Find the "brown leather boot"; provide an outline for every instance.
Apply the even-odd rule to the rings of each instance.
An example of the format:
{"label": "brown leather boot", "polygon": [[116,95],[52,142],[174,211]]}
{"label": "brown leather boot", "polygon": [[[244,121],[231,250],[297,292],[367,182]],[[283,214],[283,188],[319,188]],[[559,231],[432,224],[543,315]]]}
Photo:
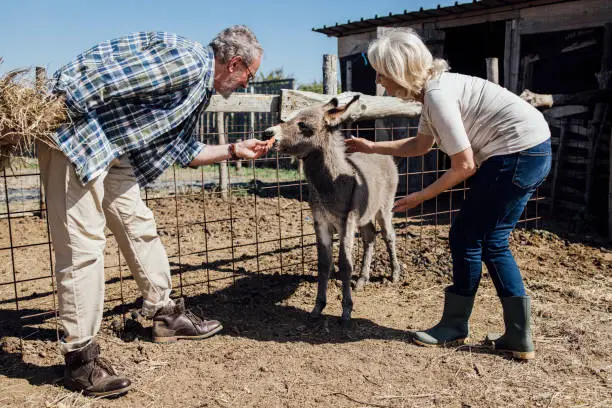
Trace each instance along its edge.
{"label": "brown leather boot", "polygon": [[162,343],[175,342],[179,339],[204,339],[212,336],[224,328],[218,320],[207,320],[197,315],[185,308],[184,299],[180,297],[175,304],[166,306],[158,311],[153,318],[153,341],[157,343]]}
{"label": "brown leather boot", "polygon": [[121,377],[116,374],[109,361],[100,357],[100,348],[98,344],[93,341],[82,349],[70,352],[65,355],[66,366],[64,376],[64,383],[65,387],[74,391],[81,392],[85,395],[100,397],[105,397],[117,395],[127,392],[131,387],[131,382],[128,378]]}

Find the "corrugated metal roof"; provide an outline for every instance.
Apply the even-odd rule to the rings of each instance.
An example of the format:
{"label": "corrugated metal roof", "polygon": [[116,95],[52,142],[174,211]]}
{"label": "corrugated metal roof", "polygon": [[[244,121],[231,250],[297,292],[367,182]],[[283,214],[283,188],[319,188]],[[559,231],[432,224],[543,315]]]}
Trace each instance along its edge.
{"label": "corrugated metal roof", "polygon": [[[459,17],[464,14],[472,14],[479,11],[488,12],[503,8],[522,8],[530,5],[523,3],[541,3],[533,0],[474,0],[470,2],[463,3],[457,2],[452,6],[442,7],[439,5],[435,8],[425,10],[421,7],[418,11],[411,11],[405,10],[401,13],[394,14],[391,12],[386,16],[381,16],[375,15],[374,18],[366,19],[362,18],[357,21],[348,20],[346,24],[337,23],[332,26],[324,26],[320,28],[312,28],[313,31],[322,33],[329,36],[338,37],[370,31],[379,26],[383,26],[404,25],[428,19],[441,19]],[[568,0],[552,0],[544,3],[554,3]]]}

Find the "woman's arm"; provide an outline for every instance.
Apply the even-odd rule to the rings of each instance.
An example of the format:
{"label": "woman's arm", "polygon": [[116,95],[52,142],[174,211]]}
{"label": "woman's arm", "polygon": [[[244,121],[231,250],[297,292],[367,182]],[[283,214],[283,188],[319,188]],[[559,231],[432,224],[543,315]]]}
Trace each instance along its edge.
{"label": "woman's arm", "polygon": [[353,137],[345,140],[348,152],[354,152],[373,153],[405,157],[411,157],[423,155],[429,151],[433,145],[434,141],[433,136],[425,135],[420,133],[415,137],[390,141],[385,141],[375,142],[362,138],[357,138]]}
{"label": "woman's arm", "polygon": [[393,211],[398,212],[405,211],[415,207],[424,201],[428,200],[451,188],[472,176],[476,171],[476,167],[473,156],[473,152],[471,147],[451,156],[451,168],[444,173],[439,179],[421,191],[413,193],[395,202]]}

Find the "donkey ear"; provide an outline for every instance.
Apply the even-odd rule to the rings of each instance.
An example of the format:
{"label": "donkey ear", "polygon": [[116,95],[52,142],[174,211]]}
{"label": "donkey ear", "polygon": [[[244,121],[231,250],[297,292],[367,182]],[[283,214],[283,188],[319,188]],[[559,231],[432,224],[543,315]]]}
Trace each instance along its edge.
{"label": "donkey ear", "polygon": [[324,110],[328,110],[330,109],[337,108],[339,104],[339,103],[338,99],[335,97],[333,98],[323,106]]}
{"label": "donkey ear", "polygon": [[[335,98],[327,104],[325,106],[326,110],[324,115],[324,119],[327,125],[331,127],[335,127],[348,120],[353,109],[357,108],[359,104],[353,104],[360,99],[360,94],[356,94],[345,106],[338,107],[338,100]],[[335,106],[330,106],[335,100]]]}

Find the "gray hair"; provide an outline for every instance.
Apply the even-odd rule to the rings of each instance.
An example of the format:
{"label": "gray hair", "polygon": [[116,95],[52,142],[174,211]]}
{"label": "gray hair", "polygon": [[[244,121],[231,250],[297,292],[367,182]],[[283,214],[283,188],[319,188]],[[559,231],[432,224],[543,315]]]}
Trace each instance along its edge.
{"label": "gray hair", "polygon": [[247,65],[251,64],[256,58],[261,57],[263,53],[263,49],[252,31],[244,25],[233,25],[220,32],[209,44],[213,49],[215,55],[222,63],[226,63],[232,58],[236,56],[241,56]]}

